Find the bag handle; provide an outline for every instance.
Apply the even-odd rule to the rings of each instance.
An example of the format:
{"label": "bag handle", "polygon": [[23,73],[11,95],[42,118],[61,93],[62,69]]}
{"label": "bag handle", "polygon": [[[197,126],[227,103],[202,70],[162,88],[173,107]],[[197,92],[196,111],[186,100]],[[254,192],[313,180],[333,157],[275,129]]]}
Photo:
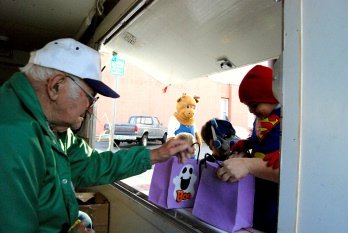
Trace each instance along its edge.
{"label": "bag handle", "polygon": [[[206,153],[205,152],[204,159],[201,160],[199,164],[199,181],[200,181],[202,170],[202,168],[203,164],[206,169],[207,167],[207,157],[209,157],[213,158],[214,162],[220,167],[224,167],[223,166],[220,161],[215,158],[212,154]],[[198,164],[198,160],[197,158],[197,162]]]}
{"label": "bag handle", "polygon": [[200,146],[198,142],[193,143],[191,146],[194,146],[196,143],[198,146],[198,152],[196,160],[197,165],[198,164],[200,152]]}

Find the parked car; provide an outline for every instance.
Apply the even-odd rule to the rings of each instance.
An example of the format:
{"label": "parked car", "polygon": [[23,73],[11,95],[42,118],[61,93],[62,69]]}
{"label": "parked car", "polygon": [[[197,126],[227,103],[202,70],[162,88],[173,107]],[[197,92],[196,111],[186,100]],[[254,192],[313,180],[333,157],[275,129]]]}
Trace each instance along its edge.
{"label": "parked car", "polygon": [[[154,141],[159,140],[163,145],[167,139],[167,127],[163,127],[163,123],[161,123],[156,116],[130,116],[127,123],[116,123],[114,127],[114,143],[118,146],[122,142],[132,143],[134,142],[138,143],[143,146],[147,146],[148,141]],[[109,134],[109,129],[110,123],[106,123],[104,126],[105,134]]]}

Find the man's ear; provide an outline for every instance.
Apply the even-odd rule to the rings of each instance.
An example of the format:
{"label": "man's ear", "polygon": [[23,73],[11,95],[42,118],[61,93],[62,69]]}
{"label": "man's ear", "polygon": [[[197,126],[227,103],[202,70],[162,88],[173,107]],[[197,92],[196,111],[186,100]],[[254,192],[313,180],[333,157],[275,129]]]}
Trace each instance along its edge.
{"label": "man's ear", "polygon": [[60,91],[60,90],[65,79],[65,76],[60,74],[56,75],[55,75],[50,78],[47,79],[47,91],[49,98],[53,101],[54,101],[58,98]]}

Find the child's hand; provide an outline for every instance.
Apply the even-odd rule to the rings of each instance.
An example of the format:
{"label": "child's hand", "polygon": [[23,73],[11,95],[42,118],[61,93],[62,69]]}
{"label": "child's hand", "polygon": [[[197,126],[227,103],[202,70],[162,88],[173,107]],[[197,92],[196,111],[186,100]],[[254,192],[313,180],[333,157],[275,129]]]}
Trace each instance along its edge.
{"label": "child's hand", "polygon": [[268,167],[273,167],[273,169],[278,169],[280,166],[280,150],[278,150],[276,151],[268,154],[267,153],[263,159],[264,161],[268,161],[267,164]]}
{"label": "child's hand", "polygon": [[251,161],[249,158],[232,158],[234,159],[230,159],[223,161],[222,166],[218,168],[215,172],[215,176],[219,179],[223,181],[232,182],[234,182],[243,178],[247,176],[250,172],[248,162]]}

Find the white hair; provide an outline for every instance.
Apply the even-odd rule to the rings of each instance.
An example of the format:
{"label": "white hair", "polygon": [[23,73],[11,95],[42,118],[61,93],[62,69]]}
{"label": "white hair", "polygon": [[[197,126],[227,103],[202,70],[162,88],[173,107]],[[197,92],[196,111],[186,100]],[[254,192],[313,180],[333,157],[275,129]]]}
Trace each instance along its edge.
{"label": "white hair", "polygon": [[[33,79],[37,81],[44,81],[48,79],[48,77],[49,77],[60,74],[65,74],[64,72],[55,69],[49,68],[34,64],[30,63],[29,63],[22,67],[18,69],[26,75],[26,76],[30,76]],[[77,99],[79,95],[79,87],[70,80],[69,87],[69,98],[73,99]],[[68,75],[72,77],[76,80],[80,79],[70,74],[66,74]]]}

